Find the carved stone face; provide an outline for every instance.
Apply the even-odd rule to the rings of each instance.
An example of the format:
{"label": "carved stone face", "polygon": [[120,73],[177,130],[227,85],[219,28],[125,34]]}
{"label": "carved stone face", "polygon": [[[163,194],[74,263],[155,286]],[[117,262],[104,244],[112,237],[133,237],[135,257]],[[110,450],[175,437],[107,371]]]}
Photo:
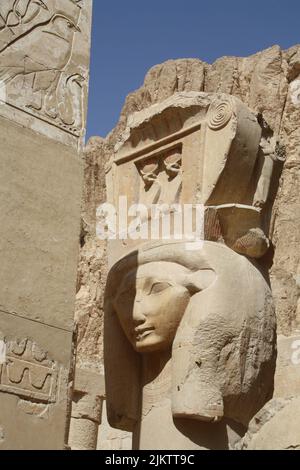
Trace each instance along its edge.
{"label": "carved stone face", "polygon": [[123,329],[128,339],[136,351],[143,353],[165,350],[171,346],[175,336],[176,331],[190,299],[190,294],[183,282],[187,274],[187,269],[178,264],[166,262],[153,262],[141,266],[127,273],[118,290],[114,302],[114,306]]}

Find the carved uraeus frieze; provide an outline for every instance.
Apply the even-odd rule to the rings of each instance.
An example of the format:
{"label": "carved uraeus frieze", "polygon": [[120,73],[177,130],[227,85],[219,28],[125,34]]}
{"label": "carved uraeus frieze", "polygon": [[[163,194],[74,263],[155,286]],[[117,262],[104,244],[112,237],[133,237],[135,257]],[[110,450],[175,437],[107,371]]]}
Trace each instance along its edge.
{"label": "carved uraeus frieze", "polygon": [[12,106],[59,128],[76,137],[80,137],[84,123],[84,99],[87,77],[87,71],[77,58],[79,40],[82,33],[81,19],[85,5],[84,0],[79,1],[71,0],[6,0],[0,4],[0,88],[5,88],[5,100],[7,105]]}
{"label": "carved uraeus frieze", "polygon": [[2,360],[0,366],[0,392],[15,395],[25,400],[32,401],[43,404],[54,404],[57,400],[57,388],[58,384],[59,368],[57,363],[48,358],[48,354],[44,351],[36,344],[27,339],[19,341],[11,341],[6,344],[6,349],[5,360]]}

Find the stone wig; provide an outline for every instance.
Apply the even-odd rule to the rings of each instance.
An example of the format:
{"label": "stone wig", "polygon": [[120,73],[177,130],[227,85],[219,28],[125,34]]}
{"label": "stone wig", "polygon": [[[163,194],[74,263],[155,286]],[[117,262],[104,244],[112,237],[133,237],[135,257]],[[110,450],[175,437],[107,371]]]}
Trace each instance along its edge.
{"label": "stone wig", "polygon": [[201,278],[187,287],[191,296],[178,328],[172,347],[172,412],[174,418],[187,418],[205,421],[217,421],[225,417],[246,425],[253,416],[272,396],[276,356],[276,325],[273,301],[268,281],[256,264],[222,244],[206,241],[201,249],[187,250],[186,242],[158,242],[145,245],[118,261],[109,272],[105,296],[104,354],[108,420],[111,426],[131,432],[140,419],[141,397],[141,354],[135,352],[122,329],[113,306],[113,299],[125,274],[144,264],[154,262],[170,262],[182,265],[195,274],[210,271],[215,273],[213,281],[201,289]]}

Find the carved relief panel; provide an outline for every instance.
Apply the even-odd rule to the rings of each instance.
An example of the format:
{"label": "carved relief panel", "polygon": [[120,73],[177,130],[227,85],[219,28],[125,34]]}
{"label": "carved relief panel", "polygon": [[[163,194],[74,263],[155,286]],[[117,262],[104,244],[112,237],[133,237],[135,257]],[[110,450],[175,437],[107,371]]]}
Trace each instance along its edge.
{"label": "carved relief panel", "polygon": [[0,450],[13,449],[62,449],[64,445],[65,434],[68,416],[69,383],[70,365],[70,354],[72,342],[72,333],[35,322],[0,311],[0,424],[3,428],[4,438],[0,445]]}
{"label": "carved relief panel", "polygon": [[[58,137],[63,130],[66,139],[70,141],[81,137],[85,125],[86,101],[87,93],[89,57],[89,31],[91,8],[91,0],[7,0],[0,3],[0,86],[2,90],[1,95],[7,106],[1,106],[0,113],[15,116],[16,120],[50,136]],[[26,114],[16,113],[17,109]],[[41,124],[35,123],[37,118]]]}
{"label": "carved relief panel", "polygon": [[16,395],[24,399],[33,400],[39,403],[43,403],[47,404],[56,402],[57,389],[59,368],[57,363],[49,359],[47,353],[41,350],[38,346],[27,339],[21,341],[9,342],[7,348],[5,360],[0,366],[0,392]]}

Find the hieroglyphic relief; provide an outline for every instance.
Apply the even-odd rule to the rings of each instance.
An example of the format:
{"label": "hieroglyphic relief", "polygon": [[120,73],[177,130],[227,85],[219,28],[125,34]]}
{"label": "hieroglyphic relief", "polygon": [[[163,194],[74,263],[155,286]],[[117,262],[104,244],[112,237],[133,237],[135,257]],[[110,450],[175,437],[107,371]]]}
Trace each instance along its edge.
{"label": "hieroglyphic relief", "polygon": [[38,346],[27,339],[20,341],[15,341],[9,342],[6,346],[6,358],[0,366],[0,392],[12,394],[24,399],[33,400],[39,403],[48,404],[56,402],[58,375],[58,367],[57,363],[49,359],[47,353],[41,350]]}
{"label": "hieroglyphic relief", "polygon": [[81,34],[80,22],[84,5],[83,0],[7,0],[0,5],[0,87],[6,87],[6,103],[56,126],[75,136],[80,136],[83,125],[83,96],[86,79],[84,67],[73,59],[76,36]]}
{"label": "hieroglyphic relief", "polygon": [[0,32],[6,28],[13,34],[13,29],[19,26],[28,24],[38,16],[40,12],[41,8],[47,9],[46,4],[41,0],[15,0],[12,2],[7,1],[7,2],[1,4],[0,11]]}

